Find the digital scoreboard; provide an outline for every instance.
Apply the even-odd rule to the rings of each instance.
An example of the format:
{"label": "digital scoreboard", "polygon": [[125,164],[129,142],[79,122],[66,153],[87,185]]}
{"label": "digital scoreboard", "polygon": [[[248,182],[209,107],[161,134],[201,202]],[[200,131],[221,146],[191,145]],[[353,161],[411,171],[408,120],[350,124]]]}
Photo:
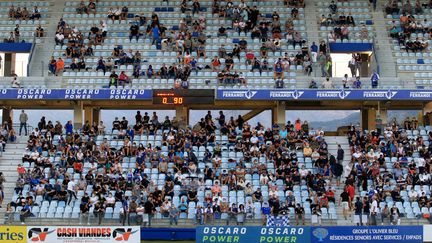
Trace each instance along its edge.
{"label": "digital scoreboard", "polygon": [[174,89],[170,90],[154,89],[153,94],[152,100],[154,105],[179,105],[202,104],[214,104],[214,100],[215,96],[214,90],[186,89]]}

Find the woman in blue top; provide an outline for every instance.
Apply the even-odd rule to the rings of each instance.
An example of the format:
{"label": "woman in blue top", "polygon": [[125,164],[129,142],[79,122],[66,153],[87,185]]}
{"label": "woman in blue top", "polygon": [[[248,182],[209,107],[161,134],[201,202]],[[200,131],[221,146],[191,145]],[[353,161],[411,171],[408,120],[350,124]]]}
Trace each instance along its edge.
{"label": "woman in blue top", "polygon": [[148,69],[147,70],[147,76],[148,78],[152,78],[152,77],[154,73],[152,65],[149,65]]}
{"label": "woman in blue top", "polygon": [[73,133],[73,128],[72,121],[68,121],[66,125],[65,126],[66,134],[69,135]]}

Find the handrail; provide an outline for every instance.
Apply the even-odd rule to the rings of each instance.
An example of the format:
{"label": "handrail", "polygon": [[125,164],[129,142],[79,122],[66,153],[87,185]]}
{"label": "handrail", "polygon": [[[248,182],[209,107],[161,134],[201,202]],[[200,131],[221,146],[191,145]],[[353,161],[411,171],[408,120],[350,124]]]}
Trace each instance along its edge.
{"label": "handrail", "polygon": [[[12,129],[13,127],[15,131],[18,131],[20,127],[20,123],[12,123]],[[30,132],[34,130],[34,127],[30,125],[27,124],[27,130],[30,135]]]}
{"label": "handrail", "polygon": [[27,76],[30,76],[30,72],[31,62],[33,57],[34,51],[36,44],[36,37],[35,32],[33,36],[33,41],[32,46],[29,57],[27,67]]}
{"label": "handrail", "polygon": [[375,37],[373,37],[373,42],[372,49],[374,54],[374,58],[376,63],[376,71],[380,76],[380,67],[378,57],[376,53],[375,44]]}

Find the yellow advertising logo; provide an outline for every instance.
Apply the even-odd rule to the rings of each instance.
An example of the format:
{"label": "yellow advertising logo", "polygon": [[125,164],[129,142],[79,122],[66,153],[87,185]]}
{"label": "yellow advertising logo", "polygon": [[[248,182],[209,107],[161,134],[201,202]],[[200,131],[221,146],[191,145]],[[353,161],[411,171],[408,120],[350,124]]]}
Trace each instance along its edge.
{"label": "yellow advertising logo", "polygon": [[23,243],[27,241],[26,235],[27,227],[23,226],[0,226],[0,242],[9,243],[19,243],[23,242]]}

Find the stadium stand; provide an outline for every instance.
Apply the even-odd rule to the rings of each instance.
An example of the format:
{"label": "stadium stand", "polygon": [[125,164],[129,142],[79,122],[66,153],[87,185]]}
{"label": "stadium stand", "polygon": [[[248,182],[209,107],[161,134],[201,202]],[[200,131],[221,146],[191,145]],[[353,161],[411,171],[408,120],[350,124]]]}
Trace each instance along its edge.
{"label": "stadium stand", "polygon": [[[215,123],[210,113],[191,129],[180,129],[176,121],[167,119],[159,121],[156,114],[149,120],[148,116],[137,116],[138,122],[133,126],[123,119],[114,121],[112,131],[105,130],[102,124],[86,124],[81,131],[74,131],[70,124],[63,126],[42,120],[29,137],[27,151],[18,167],[19,177],[12,202],[17,218],[23,206],[29,205],[35,218],[79,218],[98,209],[97,202],[101,202],[105,208],[104,219],[109,220],[123,217],[122,209],[129,208],[130,215],[137,212],[131,209],[133,201],[149,210],[153,210],[155,219],[166,218],[171,202],[181,210],[180,219],[196,219],[196,208],[210,206],[215,210],[209,218],[227,221],[232,203],[245,205],[247,220],[261,219],[261,203],[269,203],[273,210],[277,210],[294,218],[294,208],[297,202],[304,207],[306,219],[310,219],[314,208],[321,212],[324,220],[337,218],[334,191],[330,190],[329,180],[331,175],[328,158],[327,144],[321,131],[309,131],[307,122],[297,121],[281,128],[266,129],[260,125],[253,127],[240,119],[224,122],[220,119]],[[75,200],[70,186],[72,182],[77,187]],[[153,202],[154,208],[148,207],[149,201]]]}
{"label": "stadium stand", "polygon": [[[156,113],[152,118],[139,116],[134,124],[125,120],[115,120],[112,125],[87,124],[81,129],[74,129],[72,124],[58,124],[42,121],[23,144],[10,145],[23,154],[21,163],[18,167],[19,178],[12,194],[5,197],[11,202],[6,212],[10,221],[71,220],[87,223],[96,218],[97,223],[116,224],[139,218],[150,223],[150,214],[159,222],[167,223],[172,204],[180,210],[179,219],[189,223],[224,223],[231,220],[234,202],[245,215],[242,223],[261,224],[268,204],[272,210],[298,220],[297,202],[303,209],[308,225],[314,214],[329,224],[351,223],[337,203],[345,189],[353,203],[357,196],[367,197],[365,202],[379,201],[380,214],[403,219],[407,225],[430,214],[430,153],[431,126],[418,126],[415,120],[406,120],[400,125],[392,123],[382,131],[363,131],[357,127],[351,127],[348,136],[350,164],[343,168],[346,186],[334,184],[336,144],[346,142],[344,138],[330,142],[324,131],[309,129],[307,122],[296,121],[283,127],[255,127],[240,119],[215,119],[209,114],[193,127],[184,128],[174,118],[158,119]],[[391,56],[382,55],[382,67],[397,66],[396,70],[382,68],[392,76],[381,78],[378,87],[383,89],[428,88],[432,86],[432,69],[430,51],[430,6],[419,1],[403,3],[392,1],[378,7],[378,14],[368,1],[230,1],[222,3],[210,1],[109,1],[19,1],[0,2],[0,38],[5,42],[34,42],[43,55],[31,64],[42,76],[19,77],[19,87],[29,88],[126,89],[245,89],[340,89],[371,88],[368,80],[359,84],[351,77],[325,79],[332,71],[323,69],[331,62],[328,45],[332,43],[383,43],[389,38],[391,42],[379,47],[378,53],[382,53],[391,46]],[[14,137],[14,129],[2,127],[0,138],[2,144]],[[10,87],[14,78],[2,77],[0,89]],[[20,216],[23,208],[28,208],[30,218]],[[316,44],[320,53],[312,53],[312,43]]]}
{"label": "stadium stand", "polygon": [[[234,81],[240,86],[269,88],[274,87],[273,64],[280,58],[285,56],[284,60],[291,59],[290,65],[284,64],[285,83],[295,84],[295,76],[303,70],[303,56],[308,53],[308,47],[304,19],[303,8],[285,8],[283,4],[274,2],[259,2],[249,5],[245,3],[240,7],[236,5],[222,6],[212,6],[212,2],[200,1],[201,7],[200,12],[192,16],[191,11],[187,10],[183,12],[174,2],[165,7],[160,7],[160,2],[130,2],[128,11],[121,20],[112,21],[107,16],[112,9],[121,8],[121,2],[105,2],[97,3],[97,13],[89,15],[89,19],[83,21],[82,14],[75,13],[78,2],[67,2],[64,10],[63,19],[70,28],[83,34],[86,47],[89,42],[86,33],[90,31],[89,26],[97,26],[103,25],[100,30],[104,28],[108,29],[104,42],[93,47],[93,55],[84,57],[84,61],[88,70],[74,71],[67,69],[63,75],[67,79],[64,85],[70,87],[86,85],[92,87],[108,87],[110,72],[97,72],[98,63],[100,56],[107,63],[114,67],[117,73],[124,71],[131,80],[128,86],[139,87],[148,87],[154,85],[165,87],[172,87],[182,79],[188,83],[183,86],[200,88],[207,87],[214,88],[218,86],[217,79],[218,74],[215,69],[211,69],[214,57],[218,57],[222,67],[226,66],[226,60],[234,62],[234,68],[227,73],[228,77],[232,76],[239,77],[243,82]],[[181,71],[183,65],[192,61],[191,70],[183,71],[189,74],[184,77],[169,75],[170,79],[162,78],[159,73],[164,63],[169,70],[174,67]],[[111,55],[115,48],[119,48],[131,58],[128,52],[132,50],[132,56],[139,50],[145,50],[138,62],[124,62]],[[152,44],[152,35],[149,31],[154,23],[162,30],[160,38]],[[131,22],[139,25],[139,34],[138,43],[135,36],[129,41]],[[53,55],[55,59],[63,56],[68,45],[57,45]],[[263,66],[252,72],[251,57],[256,56]],[[226,38],[219,38],[218,33],[220,26],[228,26],[226,30]],[[233,82],[225,80],[221,82],[221,87],[234,87]],[[248,21],[258,10],[261,17],[255,16],[251,24]],[[72,62],[71,58],[65,58],[66,69]],[[292,40],[288,40],[284,37],[289,29]],[[154,68],[153,74],[149,76],[149,64]],[[226,50],[226,54],[218,51],[222,46]],[[241,48],[230,55],[236,46]],[[247,45],[243,46],[243,41],[247,41]],[[302,50],[302,56],[296,56]],[[151,77],[145,80],[143,76]],[[265,70],[260,74],[259,69]],[[258,6],[255,11],[253,5]],[[237,31],[240,27],[244,31]],[[260,38],[261,32],[265,35]],[[287,40],[290,44],[285,45]],[[295,55],[298,61],[294,60]],[[111,56],[112,60],[107,60]]]}

